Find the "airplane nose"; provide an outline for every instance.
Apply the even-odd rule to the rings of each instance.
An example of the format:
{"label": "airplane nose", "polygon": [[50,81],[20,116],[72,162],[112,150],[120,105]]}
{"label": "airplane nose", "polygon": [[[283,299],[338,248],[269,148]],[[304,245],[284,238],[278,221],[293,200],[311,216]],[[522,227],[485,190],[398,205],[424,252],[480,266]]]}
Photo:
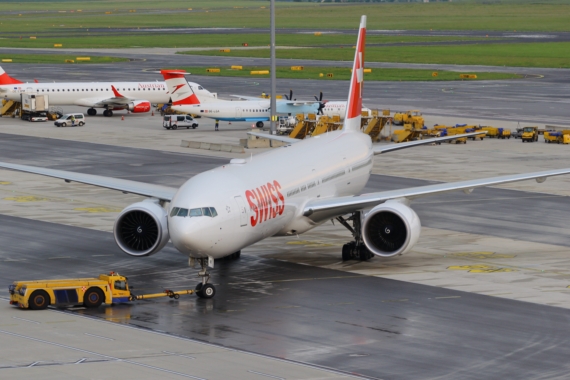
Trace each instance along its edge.
{"label": "airplane nose", "polygon": [[180,217],[172,217],[169,221],[169,230],[171,242],[180,252],[187,253],[193,252],[194,253],[204,251],[207,247],[207,233],[205,233],[202,218]]}

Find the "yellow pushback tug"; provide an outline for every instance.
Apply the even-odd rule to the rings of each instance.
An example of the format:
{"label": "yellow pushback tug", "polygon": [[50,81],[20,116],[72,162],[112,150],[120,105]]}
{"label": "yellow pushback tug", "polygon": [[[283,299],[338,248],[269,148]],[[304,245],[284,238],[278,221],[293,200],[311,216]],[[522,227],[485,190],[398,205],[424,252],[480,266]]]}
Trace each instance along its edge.
{"label": "yellow pushback tug", "polygon": [[135,300],[163,297],[178,299],[181,294],[194,294],[195,290],[183,290],[174,292],[168,289],[161,293],[141,295],[134,295],[129,287],[127,277],[111,272],[107,274],[102,274],[97,278],[62,279],[29,281],[16,281],[9,286],[10,304],[25,308],[36,310],[44,309],[51,305],[62,307],[81,305],[88,307],[98,307],[103,303],[112,304],[129,302]]}

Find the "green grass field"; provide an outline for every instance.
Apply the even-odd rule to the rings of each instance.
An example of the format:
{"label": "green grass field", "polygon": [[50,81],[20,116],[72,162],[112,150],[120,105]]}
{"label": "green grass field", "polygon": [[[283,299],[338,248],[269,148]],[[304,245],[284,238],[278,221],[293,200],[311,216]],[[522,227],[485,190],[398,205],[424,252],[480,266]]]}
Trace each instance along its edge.
{"label": "green grass field", "polygon": [[[366,49],[365,60],[369,62],[391,62],[441,64],[476,65],[528,67],[570,68],[570,43],[562,42],[560,43],[530,43],[465,45],[451,46],[422,46],[372,47]],[[325,49],[282,49],[276,51],[277,58],[322,60],[339,60],[352,61],[354,54],[354,50],[350,48],[329,48]],[[233,50],[228,53],[222,53],[218,51],[198,51],[188,52],[186,54],[201,55],[269,58],[269,49],[252,49],[250,50]]]}
{"label": "green grass field", "polygon": [[[78,55],[40,54],[0,54],[0,60],[12,59],[11,63],[0,62],[1,65],[6,65],[21,63],[38,63],[47,64],[60,63],[64,64],[66,60],[74,60],[74,64],[91,64],[102,63],[123,62],[127,62],[129,59],[116,57],[96,56],[90,56],[90,61],[77,61]],[[87,56],[89,55],[81,55],[81,57]],[[71,64],[70,62],[65,64]]]}
{"label": "green grass field", "polygon": [[[355,29],[361,14],[368,14],[368,29],[460,30],[543,31],[570,31],[570,1],[553,1],[549,0],[539,1],[521,0],[517,2],[495,2],[490,0],[483,2],[466,1],[423,3],[383,3],[349,4],[277,2],[276,21],[278,28],[340,29]],[[156,2],[147,0],[135,1],[101,0],[89,2],[58,1],[44,2],[25,1],[3,2],[0,17],[0,34],[54,32],[80,28],[185,27],[244,27],[265,28],[269,26],[269,1],[235,1],[221,0],[199,1],[170,1]],[[9,15],[8,11],[22,12]]]}
{"label": "green grass field", "polygon": [[[120,48],[145,47],[241,47],[244,42],[251,46],[268,46],[270,42],[269,35],[263,34],[198,34],[194,35],[180,34],[169,34],[113,35],[108,35],[97,33],[88,36],[87,31],[84,36],[76,37],[47,37],[36,36],[36,39],[31,39],[27,36],[20,38],[10,38],[0,39],[0,46],[5,47],[30,48],[51,48],[56,44],[62,44],[66,48]],[[333,34],[329,34],[318,36],[303,34],[277,34],[276,39],[277,46],[319,46],[342,45],[354,45],[356,36]],[[444,41],[472,41],[481,39],[465,37],[443,37],[439,36],[427,37],[405,36],[372,36],[367,37],[367,44],[402,43],[435,42]]]}
{"label": "green grass field", "polygon": [[[458,72],[444,71],[439,71],[437,76],[432,76],[433,70],[399,69],[378,69],[374,68],[371,73],[365,73],[365,81],[448,81],[461,80]],[[301,71],[294,71],[289,67],[277,67],[276,78],[299,79],[344,80],[349,80],[351,72],[349,68],[313,67],[306,67]],[[207,68],[203,67],[183,67],[177,69],[183,69],[194,75],[209,76],[221,76],[244,77],[256,78],[261,77],[269,77],[269,75],[252,75],[249,71],[269,70],[269,67],[245,67],[241,70],[233,70],[228,67],[224,67],[212,66],[220,69],[220,73],[213,73],[207,72]],[[477,80],[499,80],[520,78],[521,76],[515,74],[505,73],[471,72],[467,74],[477,74]],[[329,73],[334,75],[331,77],[326,77]],[[319,74],[323,74],[322,78]]]}

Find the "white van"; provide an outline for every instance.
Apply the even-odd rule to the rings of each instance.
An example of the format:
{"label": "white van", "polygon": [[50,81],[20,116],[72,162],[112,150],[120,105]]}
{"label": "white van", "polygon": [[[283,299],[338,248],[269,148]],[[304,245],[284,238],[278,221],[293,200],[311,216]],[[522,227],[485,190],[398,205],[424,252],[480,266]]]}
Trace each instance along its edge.
{"label": "white van", "polygon": [[164,115],[163,120],[163,127],[167,129],[171,129],[176,130],[179,126],[188,128],[186,129],[192,128],[194,129],[198,127],[198,124],[194,122],[193,116],[187,115]]}
{"label": "white van", "polygon": [[[85,123],[85,117],[83,113],[74,113],[70,114],[65,114],[54,122],[54,123],[56,127],[77,126],[83,126]],[[75,118],[74,123],[72,123],[72,117],[74,117]]]}

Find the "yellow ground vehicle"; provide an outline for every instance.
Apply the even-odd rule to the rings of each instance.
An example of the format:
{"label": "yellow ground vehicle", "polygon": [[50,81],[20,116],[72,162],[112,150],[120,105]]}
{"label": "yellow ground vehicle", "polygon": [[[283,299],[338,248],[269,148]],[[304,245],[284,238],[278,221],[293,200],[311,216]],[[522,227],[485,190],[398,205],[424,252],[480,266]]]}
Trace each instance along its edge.
{"label": "yellow ground vehicle", "polygon": [[570,144],[570,130],[565,130],[560,132],[550,131],[545,131],[544,134],[544,139],[545,143],[555,143]]}
{"label": "yellow ground vehicle", "polygon": [[411,110],[404,113],[395,113],[392,121],[394,125],[402,125],[411,124],[411,126],[418,129],[424,127],[424,119],[421,113],[417,110]]}
{"label": "yellow ground vehicle", "polygon": [[526,142],[536,142],[538,139],[538,127],[534,126],[528,126],[523,128],[522,134],[521,138],[523,143]]}
{"label": "yellow ground vehicle", "polygon": [[108,274],[102,274],[97,278],[58,279],[52,280],[22,281],[16,281],[9,286],[10,304],[35,310],[45,309],[50,305],[61,307],[77,305],[83,305],[87,307],[97,307],[104,303],[111,304],[128,302],[134,300],[161,297],[167,296],[171,298],[178,298],[180,294],[193,294],[195,290],[185,290],[178,292],[167,290],[163,293],[135,296],[129,287],[127,277],[112,272]]}

